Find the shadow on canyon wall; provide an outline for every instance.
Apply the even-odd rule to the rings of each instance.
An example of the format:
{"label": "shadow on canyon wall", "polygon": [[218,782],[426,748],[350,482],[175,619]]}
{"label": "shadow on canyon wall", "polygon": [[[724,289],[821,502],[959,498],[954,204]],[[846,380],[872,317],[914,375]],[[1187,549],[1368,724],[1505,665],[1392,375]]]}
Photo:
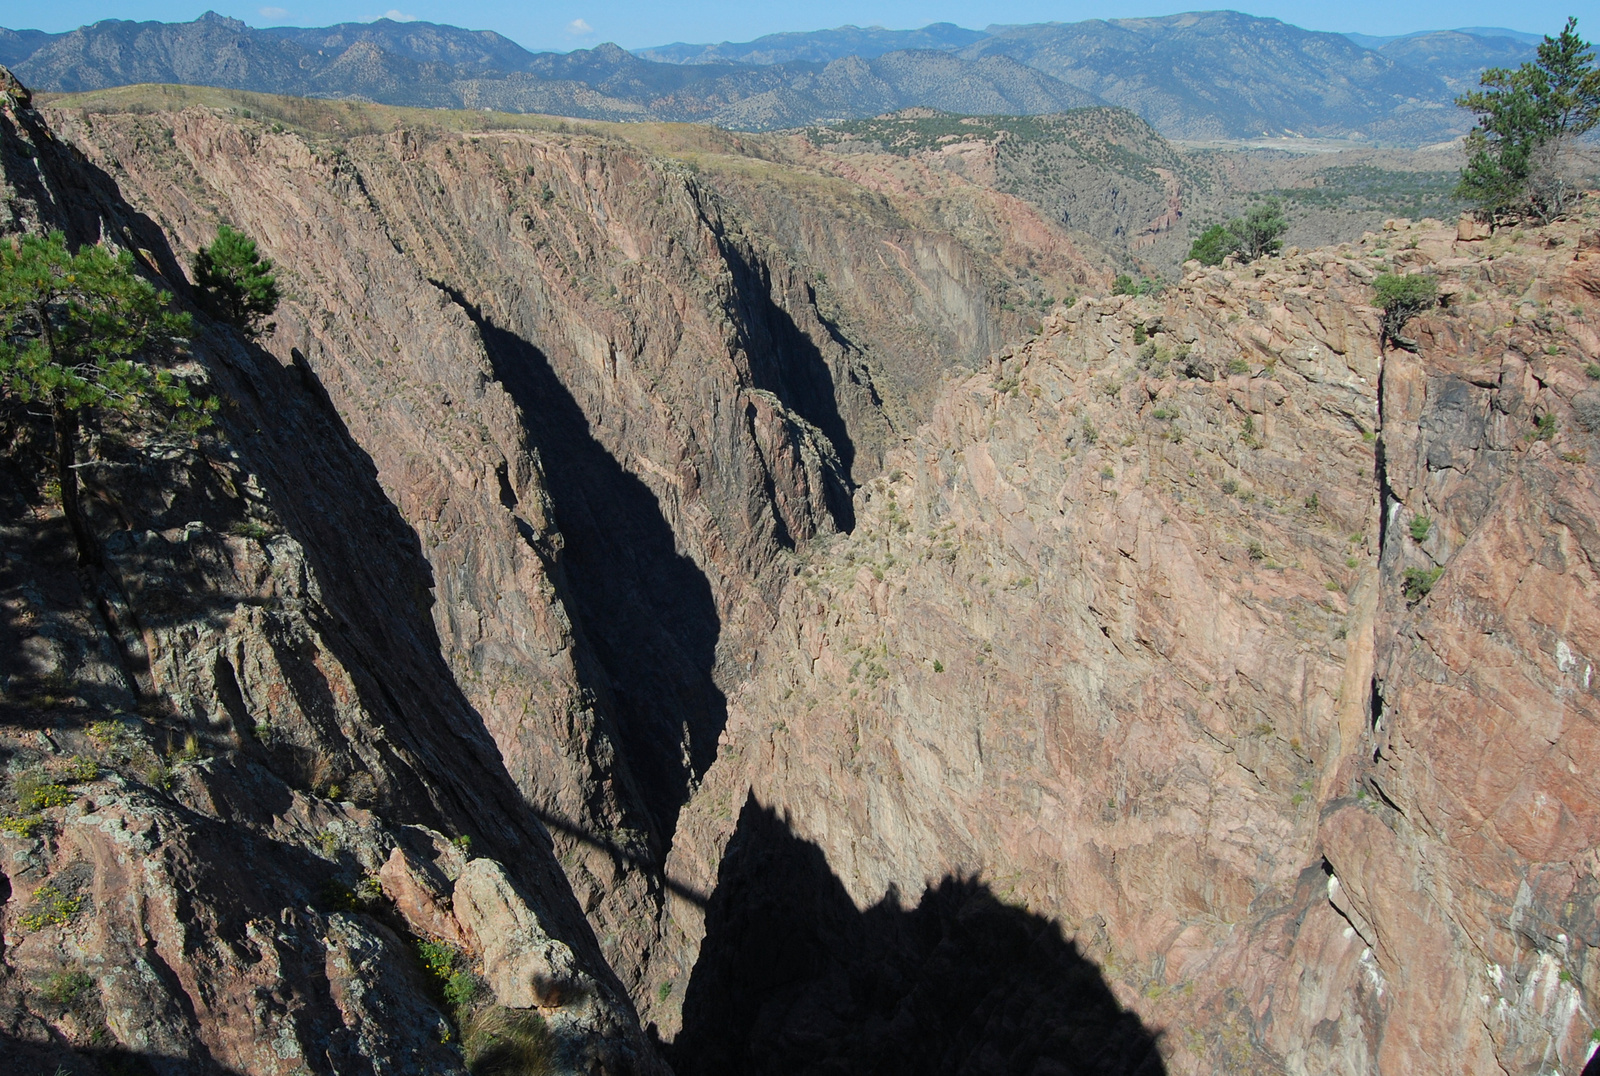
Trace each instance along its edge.
{"label": "shadow on canyon wall", "polygon": [[[826,492],[827,507],[837,529],[849,534],[855,527],[853,495],[856,447],[840,407],[841,388],[817,344],[794,320],[791,314],[774,299],[770,269],[750,253],[725,240],[721,243],[723,258],[734,278],[734,295],[740,315],[736,320],[742,345],[748,355],[753,386],[770,392],[827,437],[838,457],[838,481],[829,483]],[[848,350],[853,345],[817,312],[819,320],[838,346]],[[872,394],[873,406],[882,403]]]}
{"label": "shadow on canyon wall", "polygon": [[924,892],[915,908],[904,909],[894,889],[866,911],[858,910],[817,846],[794,835],[784,819],[749,796],[725,855],[707,911],[705,940],[685,995],[682,1031],[667,1052],[679,1076],[833,1073],[1077,1076],[1164,1076],[1156,1034],[1118,1004],[1096,966],[1077,951],[1055,922],[1003,902],[980,880],[949,877]]}
{"label": "shadow on canyon wall", "polygon": [[[432,570],[418,537],[383,490],[374,461],[351,435],[308,359],[295,351],[293,366],[201,316],[194,350],[229,405],[217,416],[244,472],[257,474],[283,530],[297,539],[321,589],[308,618],[335,661],[347,671],[370,721],[382,728],[361,756],[332,713],[328,683],[308,653],[279,654],[306,721],[295,733],[337,778],[371,769],[377,784],[375,804],[393,824],[421,823],[450,834],[471,833],[474,850],[499,860],[611,993],[624,993],[609,973],[590,927],[552,858],[549,835],[507,769],[482,717],[463,695],[444,659],[432,614]],[[32,113],[18,113],[33,142],[28,148],[0,121],[0,148],[7,174],[26,177],[18,197],[31,199],[44,223],[63,228],[73,247],[113,237],[180,298],[192,296],[183,265],[159,224],[126,204],[113,178],[52,137]],[[116,551],[125,533],[202,521],[213,536],[238,520],[237,496],[216,497],[217,478],[196,460],[171,465],[199,476],[172,504],[161,502],[170,475],[129,471],[100,497],[99,478],[84,489],[107,549]],[[63,528],[31,518],[26,478],[10,468],[0,475],[0,533],[20,562],[0,573],[0,587],[40,583],[30,603],[44,615],[65,618],[94,598],[72,567]],[[151,563],[150,584],[133,603],[138,616],[225,620],[239,601],[191,580],[186,552]],[[65,685],[92,705],[40,708],[31,696],[67,694],[52,682],[37,682],[41,664],[5,656],[0,673],[16,676],[28,699],[9,700],[1,719],[44,727],[98,717],[92,704],[127,704],[80,683]],[[294,787],[313,788],[295,764],[245,737],[240,750]],[[38,628],[9,609],[0,612],[0,644],[15,643]],[[169,712],[154,719],[155,733],[180,736],[195,724]],[[241,731],[254,722],[219,689]],[[28,578],[29,555],[48,570],[46,579]],[[124,589],[141,583],[130,575],[116,581]],[[81,663],[82,653],[67,653],[71,668]],[[140,557],[128,554],[123,561],[140,569]],[[27,167],[13,164],[33,148]],[[93,624],[76,633],[95,637]]]}
{"label": "shadow on canyon wall", "polygon": [[32,1037],[23,1038],[7,1030],[0,1030],[0,1076],[181,1076],[204,1074],[208,1076],[246,1076],[236,1070],[217,1065],[209,1060],[154,1055],[120,1048],[71,1048],[57,1041],[38,1041]]}
{"label": "shadow on canyon wall", "polygon": [[539,348],[493,321],[454,289],[445,289],[476,324],[498,378],[523,413],[529,438],[541,458],[556,523],[564,542],[559,562],[560,584],[581,641],[599,664],[611,702],[624,756],[657,830],[662,856],[672,840],[677,817],[694,781],[712,764],[727,713],[725,696],[712,678],[721,623],[709,581],[691,558],[678,552],[676,538],[655,494],[592,436],[587,417]]}

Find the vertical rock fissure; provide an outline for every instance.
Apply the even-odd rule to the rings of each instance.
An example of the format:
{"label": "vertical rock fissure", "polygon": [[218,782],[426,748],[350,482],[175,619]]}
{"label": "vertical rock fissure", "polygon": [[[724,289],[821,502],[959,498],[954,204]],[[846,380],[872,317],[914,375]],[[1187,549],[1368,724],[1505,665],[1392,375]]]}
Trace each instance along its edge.
{"label": "vertical rock fissure", "polygon": [[[579,665],[585,688],[617,729],[621,757],[615,760],[617,785],[637,788],[638,827],[651,835],[655,863],[664,862],[682,805],[688,800],[694,782],[711,764],[726,715],[726,700],[714,677],[721,622],[708,579],[692,559],[679,552],[677,538],[655,495],[591,434],[589,420],[539,348],[510,330],[499,327],[483,309],[450,284],[433,281],[472,320],[499,381],[519,407],[527,437],[542,461],[557,527],[563,538],[554,576],[573,621],[575,644],[587,652]],[[507,478],[501,478],[500,497],[516,500]]]}
{"label": "vertical rock fissure", "polygon": [[[774,300],[770,268],[754,251],[736,244],[719,231],[717,235],[723,259],[733,277],[738,339],[748,358],[752,387],[772,392],[783,404],[824,434],[836,454],[839,466],[826,491],[826,506],[838,530],[847,533],[854,528],[853,495],[856,448],[840,409],[836,376],[813,340],[796,323],[792,315]],[[844,351],[851,346],[819,313],[817,317]],[[814,290],[808,285],[805,292],[814,298]]]}

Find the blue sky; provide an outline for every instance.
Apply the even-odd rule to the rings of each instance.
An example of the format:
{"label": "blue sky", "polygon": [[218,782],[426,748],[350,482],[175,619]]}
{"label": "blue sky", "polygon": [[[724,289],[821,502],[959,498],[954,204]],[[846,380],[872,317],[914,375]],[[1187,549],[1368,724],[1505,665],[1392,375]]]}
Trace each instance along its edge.
{"label": "blue sky", "polygon": [[[943,20],[978,29],[993,23],[1017,23],[1168,14],[1212,6],[1192,3],[1007,0],[817,0],[802,4],[761,3],[748,0],[691,0],[687,3],[653,0],[549,0],[532,5],[524,0],[259,0],[243,3],[220,0],[61,0],[46,4],[25,4],[12,0],[0,12],[0,26],[60,31],[105,18],[186,21],[211,8],[254,25],[324,25],[388,15],[498,31],[529,48],[565,50],[613,41],[630,48],[680,41],[744,40],[776,31],[821,29],[848,23],[908,28]],[[1465,26],[1503,26],[1540,33],[1558,30],[1566,15],[1589,5],[1571,0],[1529,0],[1512,6],[1498,0],[1351,0],[1333,5],[1322,0],[1261,0],[1236,6],[1252,14],[1275,17],[1311,29],[1386,34]],[[1581,28],[1592,41],[1600,31],[1600,14]]]}

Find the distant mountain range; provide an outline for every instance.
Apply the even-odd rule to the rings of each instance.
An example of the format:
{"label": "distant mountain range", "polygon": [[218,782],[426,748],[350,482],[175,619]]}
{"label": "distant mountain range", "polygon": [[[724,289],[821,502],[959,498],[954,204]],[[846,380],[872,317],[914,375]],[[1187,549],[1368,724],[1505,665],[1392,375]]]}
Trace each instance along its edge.
{"label": "distant mountain range", "polygon": [[869,59],[894,51],[915,50],[955,51],[988,37],[988,32],[967,29],[948,23],[937,23],[915,30],[889,30],[879,27],[864,28],[849,26],[823,31],[775,33],[749,42],[723,42],[719,44],[675,44],[635,50],[635,54],[645,59],[682,64],[724,63],[775,64],[797,61],[826,62],[851,56]]}
{"label": "distant mountain range", "polygon": [[1133,109],[1169,138],[1239,139],[1296,136],[1417,144],[1450,139],[1466,129],[1467,119],[1451,101],[1484,67],[1517,64],[1532,55],[1535,35],[1479,28],[1382,38],[1308,31],[1282,22],[1223,11],[1170,16],[968,29],[945,23],[904,31],[852,27],[709,45],[676,44],[628,52],[612,44],[566,53],[532,53],[499,34],[426,23],[382,20],[320,28],[255,28],[210,12],[191,23],[104,21],[62,34],[0,29],[0,61],[38,91],[74,92],[142,82],[182,83],[406,105],[552,113],[580,118],[704,122],[752,131],[807,126],[921,106],[968,114],[1045,114],[1096,103]]}

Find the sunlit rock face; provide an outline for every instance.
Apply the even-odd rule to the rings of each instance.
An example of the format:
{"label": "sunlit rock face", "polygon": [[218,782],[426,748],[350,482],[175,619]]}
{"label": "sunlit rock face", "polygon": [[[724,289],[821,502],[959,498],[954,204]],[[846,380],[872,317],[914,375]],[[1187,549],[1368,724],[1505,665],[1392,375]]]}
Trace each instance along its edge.
{"label": "sunlit rock face", "polygon": [[[1592,202],[1575,220],[1517,234],[1401,222],[1360,242],[1186,275],[1151,296],[1105,296],[1110,275],[1039,218],[1012,227],[1000,256],[940,219],[931,188],[813,173],[701,135],[434,123],[365,106],[301,102],[298,124],[208,105],[32,112],[12,93],[5,114],[1,227],[117,244],[188,302],[187,259],[226,220],[276,260],[288,296],[259,348],[201,319],[191,370],[227,399],[215,429],[182,446],[107,428],[85,480],[106,563],[85,576],[67,561],[60,518],[34,472],[40,426],[13,421],[4,476],[5,806],[3,1036],[37,1069],[137,1059],[175,1072],[456,1071],[463,1064],[451,1002],[416,943],[448,944],[498,1007],[541,1016],[558,1070],[699,1073],[806,1071],[1376,1072],[1581,1070],[1595,1017],[1595,767],[1594,460],[1600,460],[1600,244]],[[1410,323],[1415,350],[1381,350],[1370,281],[1386,270],[1434,273],[1448,302]],[[1030,324],[995,295],[1005,259],[1083,294]],[[23,821],[41,778],[69,791]]]}
{"label": "sunlit rock face", "polygon": [[[679,878],[711,890],[735,849],[745,789],[818,848],[856,907],[911,907],[950,878],[978,878],[1002,899],[1057,922],[1102,969],[1118,999],[1156,1029],[1171,1071],[1399,1072],[1442,1064],[1468,1071],[1578,1071],[1590,1050],[1595,977],[1595,802],[1586,790],[1597,746],[1594,686],[1595,385],[1597,236],[1592,202],[1582,219],[1537,232],[1458,242],[1456,227],[1405,224],[1342,248],[1296,252],[1240,269],[1194,270],[1159,296],[1084,301],[1050,316],[1037,338],[999,352],[988,369],[951,383],[925,427],[858,493],[856,530],[819,548],[785,596],[774,641],[731,702],[726,745],[682,820],[671,867]],[[1446,303],[1408,326],[1417,349],[1380,351],[1370,280],[1387,269],[1437,274]],[[711,945],[718,918],[680,900],[673,919],[687,941]],[[688,984],[682,1033],[707,1035],[693,1001],[698,966],[685,959],[656,973]]]}

